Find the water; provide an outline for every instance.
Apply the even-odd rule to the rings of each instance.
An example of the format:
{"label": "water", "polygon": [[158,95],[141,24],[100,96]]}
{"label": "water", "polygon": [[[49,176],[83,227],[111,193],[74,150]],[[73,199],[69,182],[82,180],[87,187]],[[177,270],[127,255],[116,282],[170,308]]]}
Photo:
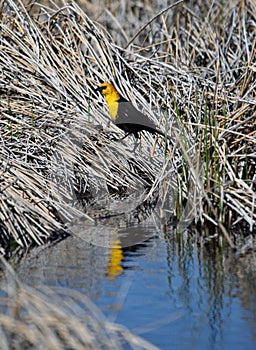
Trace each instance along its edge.
{"label": "water", "polygon": [[186,232],[180,233],[156,234],[155,227],[147,228],[150,234],[148,239],[133,246],[121,249],[116,236],[111,247],[107,248],[91,245],[77,237],[71,237],[59,243],[25,259],[18,270],[19,277],[29,285],[63,286],[82,292],[89,296],[110,320],[124,325],[161,349],[212,349],[256,349],[256,302],[255,259],[253,255],[238,258],[232,252],[223,252],[214,246],[206,248],[197,247],[193,239]]}

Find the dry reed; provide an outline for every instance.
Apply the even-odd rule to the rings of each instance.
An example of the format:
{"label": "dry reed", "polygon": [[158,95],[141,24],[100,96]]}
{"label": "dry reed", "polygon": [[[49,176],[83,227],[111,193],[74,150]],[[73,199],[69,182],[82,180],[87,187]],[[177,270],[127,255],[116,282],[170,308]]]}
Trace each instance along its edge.
{"label": "dry reed", "polygon": [[[34,244],[41,244],[62,234],[69,233],[68,225],[80,215],[93,222],[93,211],[103,198],[126,198],[137,191],[140,195],[135,207],[150,200],[157,192],[161,198],[158,205],[163,208],[170,203],[167,211],[171,217],[201,226],[211,224],[220,230],[231,246],[236,244],[229,230],[247,235],[255,230],[256,213],[255,176],[255,84],[255,9],[253,1],[229,2],[225,6],[220,2],[184,2],[149,21],[161,9],[158,2],[131,11],[114,2],[100,12],[94,12],[93,2],[84,2],[90,17],[74,2],[59,8],[40,7],[31,1],[27,7],[21,1],[1,0],[0,65],[1,69],[0,84],[1,99],[0,116],[1,169],[0,178],[0,228],[2,252],[8,252],[14,241],[24,248]],[[134,138],[116,141],[123,134],[108,119],[106,105],[93,89],[102,81],[114,82],[120,92],[147,113],[163,131],[165,127],[174,139],[168,150],[164,150],[164,142],[144,133],[140,146],[134,150]],[[139,26],[127,28],[131,20]],[[144,31],[139,29],[147,22]],[[206,229],[201,235],[208,234]]]}

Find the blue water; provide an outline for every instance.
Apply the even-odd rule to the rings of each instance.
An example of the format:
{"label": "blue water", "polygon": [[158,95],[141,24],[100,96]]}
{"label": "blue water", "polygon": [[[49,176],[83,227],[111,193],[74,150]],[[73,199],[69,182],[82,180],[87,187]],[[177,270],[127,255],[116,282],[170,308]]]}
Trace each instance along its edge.
{"label": "blue water", "polygon": [[33,285],[63,286],[77,290],[89,296],[110,320],[123,325],[161,349],[194,349],[201,350],[233,349],[256,349],[256,308],[255,269],[248,269],[243,267],[250,265],[250,257],[237,259],[234,254],[211,248],[199,248],[187,234],[170,233],[166,236],[153,233],[152,238],[133,247],[121,249],[117,247],[116,251],[110,248],[93,246],[78,238],[69,238],[29,259],[20,268],[18,272],[21,279],[28,284]]}

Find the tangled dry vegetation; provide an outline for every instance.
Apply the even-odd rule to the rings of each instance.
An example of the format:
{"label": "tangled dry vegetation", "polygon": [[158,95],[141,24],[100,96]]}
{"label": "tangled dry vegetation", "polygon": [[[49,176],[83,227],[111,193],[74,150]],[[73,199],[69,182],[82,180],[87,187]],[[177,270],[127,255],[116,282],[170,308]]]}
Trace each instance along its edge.
{"label": "tangled dry vegetation", "polygon": [[[254,233],[256,220],[255,129],[256,80],[255,75],[255,39],[256,14],[254,1],[229,1],[224,7],[221,1],[183,1],[178,5],[155,16],[160,7],[158,2],[141,6],[129,1],[130,7],[123,7],[123,2],[113,2],[100,11],[90,1],[83,3],[90,17],[73,2],[58,8],[41,7],[32,1],[26,6],[20,1],[2,0],[0,8],[1,23],[0,31],[0,90],[1,94],[0,117],[1,168],[0,179],[0,229],[2,252],[10,251],[13,241],[23,247],[42,243],[68,232],[68,225],[81,214],[93,222],[95,210],[106,207],[115,198],[125,199],[138,192],[135,208],[155,202],[168,213],[167,224],[174,218],[194,223],[200,227],[212,225],[210,230],[202,230],[202,235],[224,236],[232,247],[238,232],[245,236]],[[162,130],[167,130],[174,140],[167,148],[164,141],[145,133],[135,150],[133,137],[118,141],[122,133],[109,121],[104,101],[94,90],[102,80],[113,82],[122,94],[148,114]]]}

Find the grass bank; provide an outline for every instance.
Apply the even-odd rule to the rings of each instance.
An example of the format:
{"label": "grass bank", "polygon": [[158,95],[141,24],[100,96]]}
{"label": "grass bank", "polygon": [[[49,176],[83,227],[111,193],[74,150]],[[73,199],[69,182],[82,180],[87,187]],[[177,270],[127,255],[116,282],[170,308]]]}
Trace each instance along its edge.
{"label": "grass bank", "polygon": [[[69,232],[68,225],[81,215],[94,222],[94,210],[102,206],[102,199],[127,198],[138,191],[139,197],[136,207],[159,199],[157,205],[167,213],[166,225],[173,221],[180,220],[204,229],[200,231],[203,239],[225,240],[233,248],[243,239],[254,235],[256,218],[255,201],[255,152],[256,146],[255,97],[255,33],[256,11],[254,1],[228,2],[185,1],[165,11],[158,1],[151,3],[145,0],[142,5],[124,6],[118,2],[107,2],[101,10],[90,1],[82,3],[85,13],[75,2],[59,7],[46,5],[41,7],[32,2],[25,6],[22,1],[1,1],[0,49],[0,91],[1,95],[0,114],[1,171],[0,176],[0,228],[2,253],[8,253],[16,245],[26,248],[32,245],[39,245]],[[114,83],[120,92],[146,113],[162,130],[166,130],[174,139],[167,147],[164,140],[143,133],[139,148],[134,149],[133,137],[118,141],[122,134],[109,120],[105,102],[94,90],[102,80]]]}

